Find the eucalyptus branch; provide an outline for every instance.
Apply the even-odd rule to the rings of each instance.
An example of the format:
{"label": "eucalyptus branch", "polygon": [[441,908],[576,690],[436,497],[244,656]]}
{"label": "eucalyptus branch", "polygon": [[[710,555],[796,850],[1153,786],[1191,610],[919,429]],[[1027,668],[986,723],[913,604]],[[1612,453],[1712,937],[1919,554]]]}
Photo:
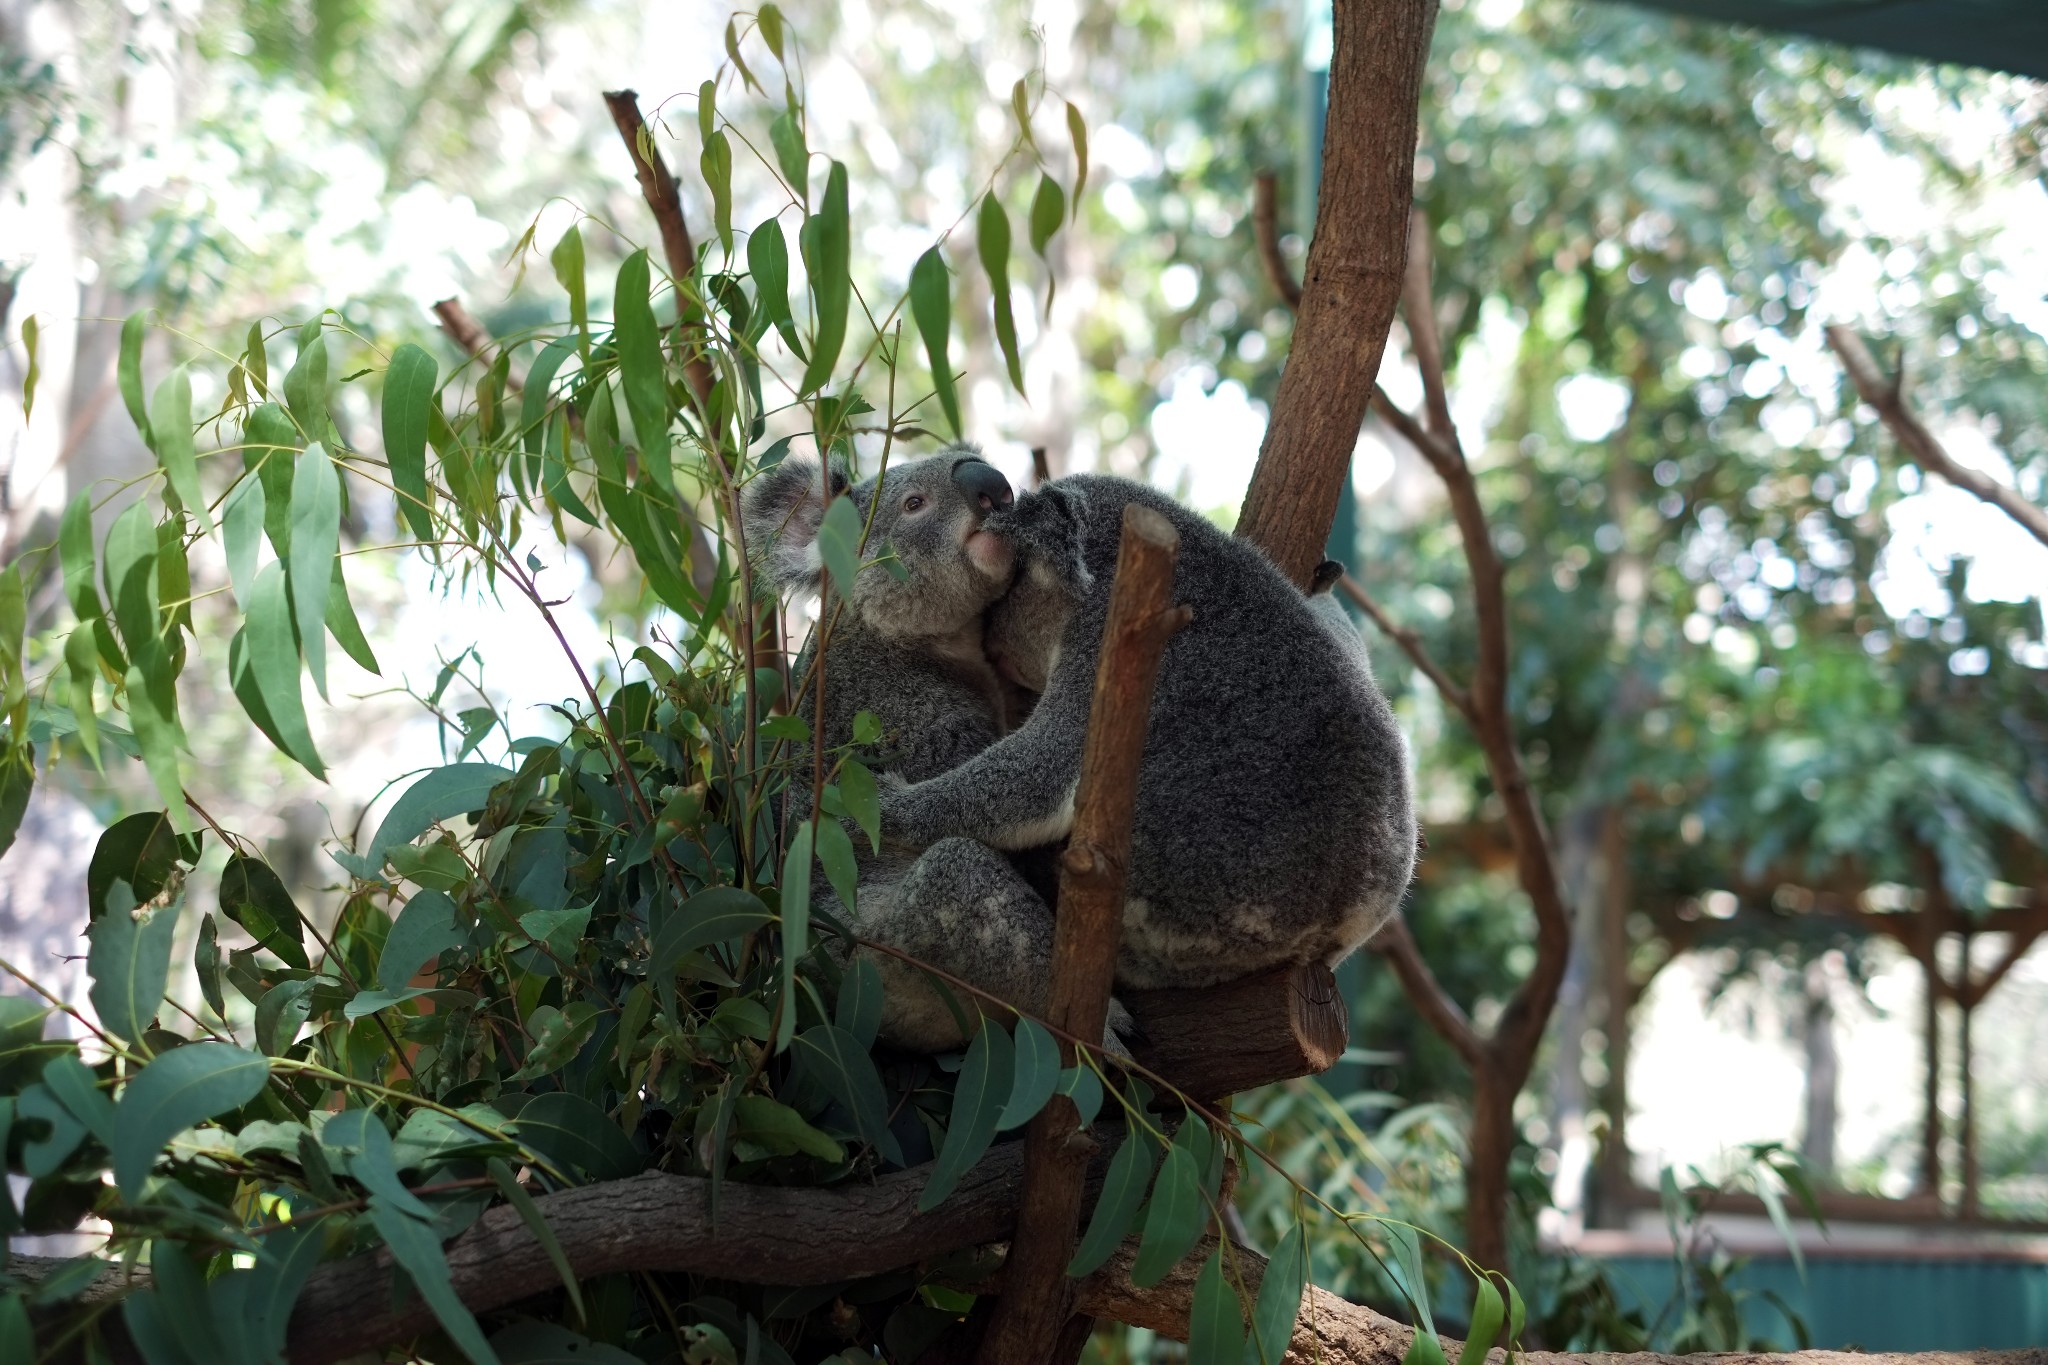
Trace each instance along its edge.
{"label": "eucalyptus branch", "polygon": [[1465,688],[1454,680],[1430,655],[1417,632],[1394,621],[1381,604],[1348,573],[1338,580],[1338,588],[1372,620],[1379,630],[1397,643],[1413,662],[1431,681],[1440,693],[1469,723],[1475,719],[1471,699]]}

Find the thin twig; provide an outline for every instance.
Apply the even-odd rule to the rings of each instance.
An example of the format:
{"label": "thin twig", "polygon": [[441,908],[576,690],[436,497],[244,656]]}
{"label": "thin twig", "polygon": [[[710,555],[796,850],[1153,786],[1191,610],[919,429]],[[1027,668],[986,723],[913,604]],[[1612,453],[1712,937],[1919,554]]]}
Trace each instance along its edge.
{"label": "thin twig", "polygon": [[1999,508],[2044,545],[2048,545],[2048,512],[2026,500],[2017,491],[1957,462],[1905,403],[1903,395],[1903,372],[1887,379],[1861,337],[1847,327],[1836,323],[1825,328],[1826,341],[1837,354],[1862,400],[1873,407],[1914,461],[1989,504]]}
{"label": "thin twig", "polygon": [[[491,362],[490,351],[495,342],[478,320],[469,313],[459,298],[452,297],[433,303],[432,308],[444,331],[459,348],[483,365]],[[513,393],[523,392],[523,380],[507,371],[506,388]]]}
{"label": "thin twig", "polygon": [[1410,214],[1408,262],[1403,281],[1403,313],[1410,339],[1410,347],[1423,379],[1425,403],[1424,419],[1427,429],[1445,443],[1455,447],[1456,437],[1448,403],[1444,359],[1437,323],[1432,288],[1431,230],[1426,216],[1418,209]]}
{"label": "thin twig", "polygon": [[1274,172],[1262,171],[1254,179],[1253,227],[1262,263],[1268,280],[1289,308],[1298,308],[1303,292],[1282,252],[1278,227],[1277,184]]}
{"label": "thin twig", "polygon": [[[678,321],[683,319],[688,307],[683,288],[695,273],[695,253],[682,209],[677,183],[657,149],[637,103],[637,93],[630,89],[604,92],[603,97],[619,133],[631,155],[644,200],[654,214],[663,244],[664,258],[677,291]],[[686,378],[699,403],[706,402],[716,379],[703,355],[691,349],[684,362]]]}
{"label": "thin twig", "polygon": [[1338,586],[1374,623],[1381,632],[1395,641],[1415,665],[1430,679],[1437,689],[1469,723],[1473,720],[1471,700],[1465,688],[1454,680],[1431,656],[1416,632],[1395,622],[1378,602],[1351,575],[1345,574],[1338,580]]}

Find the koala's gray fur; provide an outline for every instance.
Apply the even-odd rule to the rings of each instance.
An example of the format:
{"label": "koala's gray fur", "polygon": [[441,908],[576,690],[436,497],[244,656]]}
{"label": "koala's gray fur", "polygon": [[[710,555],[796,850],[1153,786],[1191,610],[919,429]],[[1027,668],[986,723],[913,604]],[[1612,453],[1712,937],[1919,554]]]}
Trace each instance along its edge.
{"label": "koala's gray fur", "polygon": [[[825,653],[824,745],[849,744],[855,715],[872,711],[884,728],[879,767],[897,780],[920,781],[939,775],[987,747],[1004,732],[1005,689],[983,650],[984,615],[1012,581],[1015,556],[1009,540],[982,533],[989,510],[954,478],[963,465],[981,465],[980,479],[1002,482],[971,447],[954,447],[928,459],[900,464],[850,489],[835,475],[834,492],[848,491],[864,519],[873,514],[868,554],[887,542],[908,574],[902,583],[880,569],[863,570],[831,630]],[[1052,913],[1001,853],[968,839],[939,840],[921,852],[894,846],[874,855],[858,834],[857,933],[955,973],[1027,1009],[1043,1005],[1043,965],[1051,959]],[[821,583],[817,536],[823,513],[820,468],[808,460],[787,460],[750,483],[742,507],[750,548],[780,591],[816,590]],[[902,1046],[937,1051],[962,1042],[957,1018],[922,973],[885,954],[871,954],[885,984],[883,1035]],[[796,677],[808,673],[817,633],[797,660]],[[795,795],[808,813],[809,775],[801,773]]]}
{"label": "koala's gray fur", "polygon": [[[1062,838],[1068,830],[1125,505],[1137,502],[1166,516],[1181,536],[1173,600],[1193,607],[1193,620],[1164,649],[1139,778],[1118,982],[1133,987],[1208,985],[1284,962],[1341,960],[1394,913],[1412,872],[1416,840],[1405,748],[1355,631],[1332,600],[1312,604],[1260,554],[1162,495],[1127,480],[1083,474],[1058,481],[989,519],[989,529],[1019,542],[1027,558],[1019,588],[1032,585],[1045,596],[991,614],[989,647],[1015,678],[1044,678],[1043,694],[1023,726],[941,776],[882,791],[884,837],[918,849],[971,840],[1000,849],[1024,849]],[[1079,553],[1032,578],[1036,536],[1071,525]]]}

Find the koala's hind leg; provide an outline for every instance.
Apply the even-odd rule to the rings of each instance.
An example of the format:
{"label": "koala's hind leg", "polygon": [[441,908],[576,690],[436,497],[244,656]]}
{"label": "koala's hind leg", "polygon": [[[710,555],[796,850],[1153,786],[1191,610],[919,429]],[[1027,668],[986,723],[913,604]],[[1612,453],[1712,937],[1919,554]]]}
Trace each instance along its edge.
{"label": "koala's hind leg", "polygon": [[[971,839],[942,839],[920,854],[884,903],[863,907],[862,935],[894,947],[1039,1016],[1044,1012],[1051,966],[1054,912],[1003,854]],[[882,1035],[899,1045],[923,1051],[946,1051],[965,1043],[959,1021],[929,976],[899,958],[872,953],[885,983]],[[981,1010],[971,993],[952,990],[970,1028]],[[1128,1016],[1114,1007],[1105,1045],[1120,1053],[1124,1048],[1115,1039],[1115,1024]]]}

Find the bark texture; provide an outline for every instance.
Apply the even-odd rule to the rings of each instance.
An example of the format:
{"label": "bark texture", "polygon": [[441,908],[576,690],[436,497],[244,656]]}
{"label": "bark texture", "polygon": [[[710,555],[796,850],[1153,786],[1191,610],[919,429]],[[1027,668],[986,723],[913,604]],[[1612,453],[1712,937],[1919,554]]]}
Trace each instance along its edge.
{"label": "bark texture", "polygon": [[1239,517],[1237,533],[1257,545],[1297,584],[1306,588],[1323,552],[1368,405],[1402,285],[1423,72],[1437,12],[1436,0],[1336,0],[1327,121],[1316,221],[1305,265],[1296,324],[1258,465]]}
{"label": "bark texture", "polygon": [[[1070,1036],[1093,1040],[1103,1034],[1119,945],[1137,780],[1160,657],[1167,639],[1189,619],[1170,603],[1179,536],[1158,513],[1134,504],[1124,510],[1119,556],[1093,691],[1072,835],[1063,857],[1047,1022]],[[1057,1095],[1032,1120],[1026,1138],[1025,1196],[1006,1273],[1007,1291],[995,1309],[977,1358],[989,1365],[1055,1360],[1069,1316],[1072,1286],[1064,1271],[1075,1246],[1089,1153],[1095,1145],[1080,1128],[1073,1102]],[[1073,1045],[1061,1042],[1062,1065],[1074,1065]]]}

